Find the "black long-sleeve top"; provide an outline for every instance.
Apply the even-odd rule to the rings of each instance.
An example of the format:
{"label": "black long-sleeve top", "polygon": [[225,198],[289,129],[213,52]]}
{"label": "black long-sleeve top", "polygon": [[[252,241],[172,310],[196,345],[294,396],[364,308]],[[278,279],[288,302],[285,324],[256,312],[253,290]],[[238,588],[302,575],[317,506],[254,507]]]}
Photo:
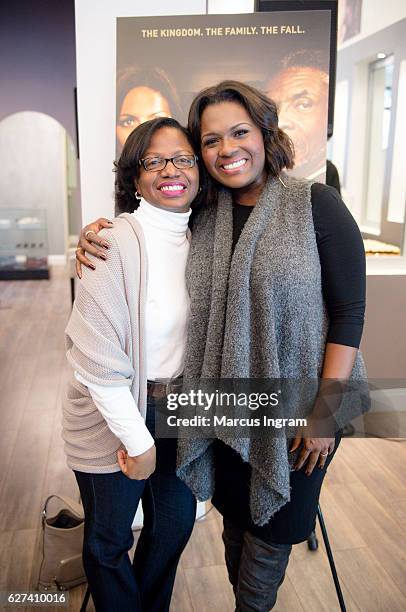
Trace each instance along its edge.
{"label": "black long-sleeve top", "polygon": [[[315,182],[311,188],[311,199],[313,220],[321,266],[322,288],[330,323],[327,338],[327,342],[359,348],[364,322],[366,286],[365,254],[361,234],[355,221],[336,190],[331,187]],[[233,210],[233,249],[253,208],[253,207],[234,204]]]}

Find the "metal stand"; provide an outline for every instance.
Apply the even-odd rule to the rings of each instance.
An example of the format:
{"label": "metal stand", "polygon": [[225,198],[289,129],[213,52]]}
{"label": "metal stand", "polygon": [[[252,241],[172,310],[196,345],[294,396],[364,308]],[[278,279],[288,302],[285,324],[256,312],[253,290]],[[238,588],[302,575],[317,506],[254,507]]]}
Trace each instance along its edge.
{"label": "metal stand", "polygon": [[70,285],[71,301],[72,307],[74,302],[75,296],[75,279],[71,277],[70,280]]}
{"label": "metal stand", "polygon": [[[341,612],[346,612],[346,608],[334,560],[328,537],[323,515],[319,504],[317,514],[323,538],[334,583]],[[308,538],[308,548],[313,551],[318,549],[318,542],[314,531]]]}
{"label": "metal stand", "polygon": [[86,612],[87,605],[89,601],[90,595],[90,590],[88,586],[80,609],[80,612]]}

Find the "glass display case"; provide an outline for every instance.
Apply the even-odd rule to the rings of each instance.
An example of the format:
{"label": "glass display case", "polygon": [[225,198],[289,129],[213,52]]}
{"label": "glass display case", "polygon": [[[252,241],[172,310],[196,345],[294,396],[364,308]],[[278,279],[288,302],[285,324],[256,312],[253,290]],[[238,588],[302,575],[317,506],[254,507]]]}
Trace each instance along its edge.
{"label": "glass display case", "polygon": [[2,208],[0,212],[0,280],[49,279],[49,274],[47,258],[48,252],[46,217],[46,211],[42,209],[30,209]]}

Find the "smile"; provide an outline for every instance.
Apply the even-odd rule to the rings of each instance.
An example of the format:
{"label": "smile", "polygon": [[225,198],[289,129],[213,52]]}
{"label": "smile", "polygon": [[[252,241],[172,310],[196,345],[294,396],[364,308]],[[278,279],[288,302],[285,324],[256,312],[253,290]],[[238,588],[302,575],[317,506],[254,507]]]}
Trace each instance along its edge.
{"label": "smile", "polygon": [[187,188],[183,185],[179,184],[175,185],[164,185],[160,187],[159,188],[160,191],[167,192],[178,192],[178,193],[185,190]]}
{"label": "smile", "polygon": [[229,164],[223,164],[221,167],[225,170],[234,170],[240,168],[246,164],[248,160],[244,159],[239,159],[241,160],[238,160]]}

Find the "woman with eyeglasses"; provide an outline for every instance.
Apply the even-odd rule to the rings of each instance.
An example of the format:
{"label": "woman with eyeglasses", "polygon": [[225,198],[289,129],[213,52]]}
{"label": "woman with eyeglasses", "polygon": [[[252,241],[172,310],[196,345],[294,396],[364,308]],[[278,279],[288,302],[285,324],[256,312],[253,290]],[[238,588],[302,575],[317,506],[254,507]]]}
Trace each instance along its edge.
{"label": "woman with eyeglasses", "polygon": [[[192,203],[199,192],[199,172],[196,155],[188,133],[175,119],[160,118],[143,123],[128,138],[116,167],[116,204],[124,214],[100,234],[100,240],[109,244],[108,258],[98,263],[96,271],[84,270],[66,332],[67,355],[72,371],[63,406],[63,433],[68,464],[77,479],[85,514],[85,531],[83,549],[84,568],[97,612],[161,612],[169,609],[178,561],[191,533],[195,519],[196,501],[189,488],[176,475],[176,439],[154,439],[155,404],[166,395],[167,386],[160,381],[180,379],[183,371],[189,301],[185,283],[185,268],[189,250],[188,224]],[[133,543],[132,524],[138,505],[142,499],[144,525],[131,564],[128,553]]]}
{"label": "woman with eyeglasses", "polygon": [[[200,92],[191,104],[188,127],[211,181],[204,205],[197,210],[192,226],[193,238],[187,269],[191,311],[186,348],[184,375],[186,380],[206,379],[291,381],[292,395],[281,399],[291,408],[311,407],[307,427],[298,427],[292,436],[263,435],[251,438],[248,430],[239,437],[217,428],[216,439],[178,440],[178,472],[200,500],[209,498],[224,517],[223,537],[228,574],[236,597],[237,612],[266,612],[274,607],[285,574],[293,544],[305,541],[314,529],[320,490],[328,467],[340,442],[340,419],[355,403],[359,410],[363,400],[356,387],[353,395],[342,395],[342,381],[365,378],[364,364],[358,349],[362,333],[365,304],[365,253],[357,225],[335,190],[324,185],[290,177],[283,171],[293,167],[293,146],[288,136],[279,128],[276,104],[256,89],[235,81],[226,81]],[[87,265],[83,250],[103,256],[103,251],[87,242],[85,232],[96,232],[104,221],[100,220],[82,230],[78,260]],[[98,246],[101,242],[93,233],[87,237]],[[274,416],[276,409],[270,408],[267,416]]]}

